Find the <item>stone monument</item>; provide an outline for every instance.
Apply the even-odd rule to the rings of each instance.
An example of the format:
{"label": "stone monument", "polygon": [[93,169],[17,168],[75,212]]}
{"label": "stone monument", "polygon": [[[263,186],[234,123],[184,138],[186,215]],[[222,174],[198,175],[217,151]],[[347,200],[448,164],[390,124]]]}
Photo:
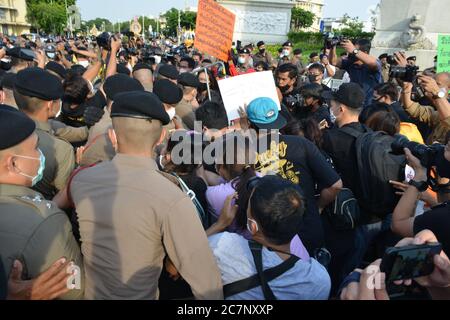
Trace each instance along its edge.
{"label": "stone monument", "polygon": [[438,34],[450,34],[450,19],[449,0],[381,0],[375,14],[376,30],[376,35],[372,43],[372,48],[371,55],[378,56],[383,53],[392,53],[395,51],[406,51],[407,56],[417,56],[417,65],[421,67],[421,70],[433,66],[433,59],[437,52]]}
{"label": "stone monument", "polygon": [[270,44],[281,43],[287,40],[287,35],[290,29],[291,17],[291,9],[294,7],[295,3],[289,0],[217,0],[217,2],[232,12],[236,15],[236,20],[233,41],[241,40],[244,45],[251,42],[264,41]]}

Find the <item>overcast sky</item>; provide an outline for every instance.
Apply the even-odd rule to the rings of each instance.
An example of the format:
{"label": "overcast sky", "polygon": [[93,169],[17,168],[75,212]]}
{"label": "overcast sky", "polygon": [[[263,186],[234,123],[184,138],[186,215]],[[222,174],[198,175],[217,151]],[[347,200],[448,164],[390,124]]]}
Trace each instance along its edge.
{"label": "overcast sky", "polygon": [[[134,16],[149,15],[157,16],[160,13],[162,13],[173,7],[178,8],[184,8],[186,3],[189,6],[197,6],[197,0],[107,0],[77,0],[77,3],[81,10],[83,20],[90,20],[99,17],[105,17],[112,21],[122,20],[120,21],[131,20]],[[364,20],[368,19],[368,8],[372,5],[376,5],[379,0],[325,0],[325,4],[324,17],[339,17],[346,13],[353,17],[357,16]]]}

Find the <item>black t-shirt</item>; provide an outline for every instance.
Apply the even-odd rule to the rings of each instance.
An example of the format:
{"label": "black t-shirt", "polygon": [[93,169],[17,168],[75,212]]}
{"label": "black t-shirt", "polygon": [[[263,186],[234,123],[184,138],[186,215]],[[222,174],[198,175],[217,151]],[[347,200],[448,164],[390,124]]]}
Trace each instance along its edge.
{"label": "black t-shirt", "polygon": [[315,197],[316,193],[316,185],[320,185],[324,188],[332,187],[340,178],[316,146],[311,142],[303,137],[293,136],[272,135],[259,138],[257,162],[254,168],[263,175],[271,174],[275,174],[287,180],[300,187],[307,202],[307,208],[303,223],[299,233],[302,240],[309,252],[313,253],[316,248],[320,248],[323,245],[324,237],[322,226]]}
{"label": "black t-shirt", "polygon": [[76,127],[81,127],[86,126],[84,119],[84,112],[87,107],[96,107],[100,109],[104,108],[107,102],[105,97],[99,89],[96,94],[92,98],[88,99],[75,108],[72,109],[70,105],[63,102],[63,106],[62,107],[60,117],[59,115],[58,120],[64,123],[69,126]]}
{"label": "black t-shirt", "polygon": [[415,235],[419,233],[424,230],[429,230],[433,232],[436,236],[438,240],[443,246],[443,251],[448,255],[450,255],[450,202],[448,202],[440,206],[438,206],[427,212],[415,218],[414,223],[414,233]]}
{"label": "black t-shirt", "polygon": [[7,280],[8,276],[7,276],[3,265],[1,255],[0,258],[0,300],[5,300],[7,296]]}
{"label": "black t-shirt", "polygon": [[[356,144],[356,138],[344,132],[338,127],[324,131],[322,148],[333,160],[336,170],[341,176],[345,187],[351,189],[357,198],[361,189],[360,178],[358,170],[356,151],[355,142]],[[363,125],[357,122],[346,125],[364,134],[367,130]]]}

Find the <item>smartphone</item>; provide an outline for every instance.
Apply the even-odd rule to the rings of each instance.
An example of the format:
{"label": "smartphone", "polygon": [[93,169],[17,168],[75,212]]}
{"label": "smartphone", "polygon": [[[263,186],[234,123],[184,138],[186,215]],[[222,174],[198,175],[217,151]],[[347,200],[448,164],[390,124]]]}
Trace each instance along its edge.
{"label": "smartphone", "polygon": [[386,251],[381,264],[380,270],[386,274],[386,282],[390,283],[394,281],[401,280],[412,279],[429,275],[433,272],[434,268],[434,261],[433,263],[434,256],[440,254],[442,250],[442,245],[439,243],[432,243],[430,244],[409,246],[397,248],[388,248]]}

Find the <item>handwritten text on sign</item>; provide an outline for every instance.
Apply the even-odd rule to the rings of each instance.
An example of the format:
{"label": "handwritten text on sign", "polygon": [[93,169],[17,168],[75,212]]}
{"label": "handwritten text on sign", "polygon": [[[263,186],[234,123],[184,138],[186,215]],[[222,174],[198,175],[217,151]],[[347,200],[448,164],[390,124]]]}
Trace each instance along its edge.
{"label": "handwritten text on sign", "polygon": [[448,35],[439,35],[438,42],[438,52],[437,71],[438,73],[445,72],[450,72],[450,36]]}
{"label": "handwritten text on sign", "polygon": [[235,16],[234,14],[212,0],[199,0],[198,5],[198,10],[196,26],[196,36],[194,45],[197,49],[223,61],[228,61],[228,53],[231,48],[235,22]]}

